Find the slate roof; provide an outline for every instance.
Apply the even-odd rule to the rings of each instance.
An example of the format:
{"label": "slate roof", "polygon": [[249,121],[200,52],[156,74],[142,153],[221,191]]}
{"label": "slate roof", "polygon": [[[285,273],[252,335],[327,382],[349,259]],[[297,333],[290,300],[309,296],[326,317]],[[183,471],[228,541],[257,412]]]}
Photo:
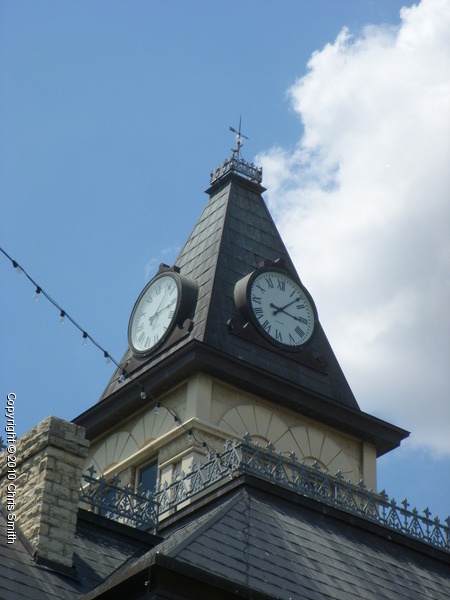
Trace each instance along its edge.
{"label": "slate roof", "polygon": [[[173,573],[187,574],[210,583],[233,596],[238,588],[244,597],[259,594],[265,598],[322,600],[328,598],[343,600],[417,599],[422,598],[441,600],[450,599],[450,557],[447,553],[431,549],[369,523],[295,495],[266,488],[248,478],[237,485],[223,497],[201,507],[195,512],[190,509],[184,519],[181,514],[163,533],[165,540],[151,551],[128,565],[128,575],[147,572],[150,566],[166,568]],[[102,592],[126,581],[127,569],[119,574],[112,575],[106,584],[86,595],[86,599],[114,597]]]}
{"label": "slate roof", "polygon": [[[141,373],[153,367],[194,339],[208,346],[264,371],[286,379],[306,389],[314,391],[342,405],[358,410],[358,405],[319,323],[308,349],[313,355],[321,357],[327,366],[326,375],[308,367],[293,362],[293,353],[284,354],[261,338],[258,346],[229,333],[228,322],[231,317],[238,317],[233,295],[236,282],[257,268],[263,260],[274,261],[280,257],[291,272],[296,273],[293,263],[261,195],[264,190],[260,185],[248,181],[237,175],[233,175],[209,190],[211,194],[209,201],[175,262],[183,275],[198,282],[199,292],[194,318],[194,327],[189,338],[145,361],[135,360],[129,348],[121,361],[129,371],[137,370]],[[118,387],[115,373],[106,391],[106,395]]]}
{"label": "slate roof", "polygon": [[[7,545],[5,536],[0,536],[0,598],[7,600],[80,599],[84,600],[122,598],[124,589],[128,599],[144,597],[145,583],[149,580],[156,591],[162,593],[168,584],[182,591],[182,598],[212,597],[216,598],[247,597],[256,599],[349,600],[385,600],[450,599],[450,554],[344,512],[326,506],[316,501],[263,482],[251,476],[242,476],[185,508],[162,524],[158,538],[80,510],[75,545],[73,578],[34,562],[30,547],[20,534],[14,544]],[[198,595],[202,586],[208,586],[209,596]],[[6,530],[4,509],[0,516],[0,526]],[[185,587],[186,576],[190,582],[190,589]],[[168,572],[168,577],[161,576],[161,571]]]}
{"label": "slate roof", "polygon": [[[136,531],[93,514],[79,510],[76,536],[74,544],[74,567],[71,574],[60,572],[51,565],[36,563],[33,558],[33,549],[21,532],[20,527],[16,524],[17,539],[11,544],[7,544],[6,535],[0,535],[0,600],[56,600],[77,598],[83,593],[98,585],[112,573],[129,561],[142,555],[160,539],[154,536]],[[0,527],[2,532],[6,532],[6,511],[0,503]]]}
{"label": "slate roof", "polygon": [[[296,274],[295,268],[262,197],[263,187],[232,172],[209,189],[211,196],[175,263],[181,274],[198,282],[199,291],[191,333],[177,343],[164,347],[144,360],[134,358],[129,348],[120,364],[157,396],[188,376],[189,364],[192,370],[214,371],[219,378],[302,412],[359,437],[365,437],[377,447],[378,456],[396,447],[408,433],[361,412],[319,321],[307,347],[301,352],[282,352],[255,332],[250,340],[235,334],[243,322],[234,304],[234,287],[237,281],[256,269],[262,261],[282,259],[287,269]],[[87,429],[87,439],[93,439],[143,406],[136,391],[127,380],[120,384],[118,369],[111,379],[99,403],[73,420]],[[230,320],[239,326],[230,328]]]}

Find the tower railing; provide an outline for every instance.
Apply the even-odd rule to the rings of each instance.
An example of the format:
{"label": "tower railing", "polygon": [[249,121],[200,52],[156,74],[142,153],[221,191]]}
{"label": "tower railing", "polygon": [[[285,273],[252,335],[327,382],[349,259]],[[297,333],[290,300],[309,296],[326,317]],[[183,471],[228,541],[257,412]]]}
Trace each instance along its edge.
{"label": "tower railing", "polygon": [[242,175],[251,181],[261,184],[262,180],[262,167],[258,167],[253,163],[249,163],[237,155],[237,153],[233,152],[232,156],[216,168],[211,170],[210,181],[211,185],[231,171]]}
{"label": "tower railing", "polygon": [[223,453],[209,453],[203,463],[193,463],[189,473],[175,473],[171,483],[159,484],[153,494],[131,491],[128,485],[121,489],[118,477],[109,483],[104,477],[94,478],[95,471],[91,468],[83,478],[80,498],[82,502],[95,508],[108,517],[142,529],[157,529],[159,520],[171,511],[176,511],[199,494],[220,483],[243,474],[249,474],[281,487],[377,524],[388,529],[450,553],[450,517],[443,522],[437,517],[433,518],[427,507],[421,514],[415,507],[411,509],[406,499],[398,504],[394,499],[390,499],[384,490],[379,493],[367,489],[361,480],[357,485],[345,480],[340,472],[334,475],[322,470],[317,462],[310,466],[298,460],[294,453],[289,454],[277,452],[271,443],[265,448],[252,443],[250,436],[245,436],[243,443],[226,441]]}

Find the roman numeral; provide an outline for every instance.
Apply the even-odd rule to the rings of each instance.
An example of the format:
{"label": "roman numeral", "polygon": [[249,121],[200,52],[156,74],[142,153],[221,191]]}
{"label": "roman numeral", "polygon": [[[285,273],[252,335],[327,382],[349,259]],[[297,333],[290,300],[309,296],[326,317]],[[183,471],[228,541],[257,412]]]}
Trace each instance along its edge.
{"label": "roman numeral", "polygon": [[150,346],[150,343],[151,341],[149,336],[147,336],[145,342],[145,346],[148,347]]}
{"label": "roman numeral", "polygon": [[301,310],[301,309],[305,308],[305,305],[303,304],[300,304],[296,305],[297,310]]}
{"label": "roman numeral", "polygon": [[169,312],[169,319],[172,319],[175,313],[176,312],[172,310],[172,311]]}
{"label": "roman numeral", "polygon": [[301,326],[297,326],[295,329],[295,331],[301,338],[305,336],[305,332],[299,327]]}
{"label": "roman numeral", "polygon": [[296,340],[294,339],[290,333],[289,334],[289,340],[291,344],[295,344]]}
{"label": "roman numeral", "polygon": [[254,311],[255,316],[259,319],[263,316],[263,311],[262,307],[258,306],[253,309]]}
{"label": "roman numeral", "polygon": [[255,287],[256,287],[263,293],[265,293],[266,290],[258,283],[255,283]]}
{"label": "roman numeral", "polygon": [[268,277],[265,277],[265,279],[267,283],[269,288],[274,288],[274,284],[273,283],[272,278]]}
{"label": "roman numeral", "polygon": [[283,291],[285,291],[285,281],[277,279],[277,289],[279,289]]}
{"label": "roman numeral", "polygon": [[261,297],[253,296],[252,295],[251,300],[252,304],[261,304]]}
{"label": "roman numeral", "polygon": [[282,341],[282,336],[281,332],[277,329],[276,330],[276,339],[282,342],[283,340]]}
{"label": "roman numeral", "polygon": [[302,317],[297,317],[297,320],[303,323],[304,324],[308,324],[308,320]]}
{"label": "roman numeral", "polygon": [[142,331],[144,327],[144,325],[142,322],[140,325],[136,327],[136,331],[134,332],[138,333]]}
{"label": "roman numeral", "polygon": [[262,326],[269,334],[271,327],[271,325],[267,319],[262,325]]}

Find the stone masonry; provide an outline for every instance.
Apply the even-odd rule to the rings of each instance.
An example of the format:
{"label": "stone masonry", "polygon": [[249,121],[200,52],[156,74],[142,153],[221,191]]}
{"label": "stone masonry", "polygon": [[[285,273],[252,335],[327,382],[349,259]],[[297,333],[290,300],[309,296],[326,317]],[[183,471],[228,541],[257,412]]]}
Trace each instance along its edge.
{"label": "stone masonry", "polygon": [[[72,567],[73,546],[77,517],[80,482],[83,464],[88,451],[89,442],[85,439],[84,428],[50,415],[18,440],[16,446],[15,510],[16,522],[35,550],[36,559],[53,562],[68,568]],[[5,457],[0,454],[0,501],[6,504],[6,488],[11,482],[6,478],[7,470]]]}

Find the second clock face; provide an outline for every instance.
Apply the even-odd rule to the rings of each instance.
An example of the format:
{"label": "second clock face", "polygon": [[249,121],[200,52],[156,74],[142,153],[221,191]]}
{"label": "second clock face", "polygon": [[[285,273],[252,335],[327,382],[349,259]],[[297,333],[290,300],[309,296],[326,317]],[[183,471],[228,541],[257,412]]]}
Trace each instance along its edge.
{"label": "second clock face", "polygon": [[276,343],[287,348],[294,349],[298,348],[309,340],[313,332],[314,326],[314,311],[311,303],[305,291],[293,280],[283,272],[274,270],[265,270],[256,275],[250,282],[248,301],[253,320],[264,335]]}
{"label": "second clock face", "polygon": [[129,342],[135,354],[146,354],[162,342],[171,329],[176,317],[180,294],[178,283],[174,275],[164,274],[155,278],[142,292],[136,303],[131,316],[129,327]]}

